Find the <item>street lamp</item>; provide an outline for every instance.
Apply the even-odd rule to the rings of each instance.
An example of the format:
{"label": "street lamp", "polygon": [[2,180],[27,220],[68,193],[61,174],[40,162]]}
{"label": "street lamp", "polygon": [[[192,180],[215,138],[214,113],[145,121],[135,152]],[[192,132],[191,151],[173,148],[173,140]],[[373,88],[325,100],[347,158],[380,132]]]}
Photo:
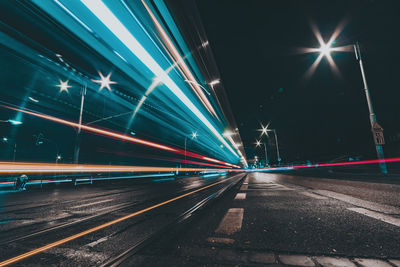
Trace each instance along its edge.
{"label": "street lamp", "polygon": [[268,138],[268,132],[272,132],[274,133],[276,149],[277,151],[277,155],[278,165],[280,165],[281,160],[279,148],[278,139],[277,134],[275,129],[269,129],[269,122],[266,127],[262,126],[261,132],[262,130],[261,137],[264,133]]}
{"label": "street lamp", "polygon": [[256,140],[256,147],[260,147],[262,143],[264,145],[265,155],[265,165],[267,168],[269,164],[267,163],[269,163],[268,160],[267,147],[266,142],[261,142],[261,140]]}
{"label": "street lamp", "polygon": [[[376,116],[374,112],[373,106],[366,79],[366,77],[362,60],[360,48],[357,41],[353,46],[356,59],[359,62],[360,70],[363,82],[364,88],[365,93],[368,106],[370,119],[371,129],[376,149],[378,159],[383,160],[379,163],[382,174],[387,174],[387,168],[386,164],[384,160],[383,143],[383,139],[376,137],[382,135],[382,129],[377,122]],[[347,51],[340,48],[332,48],[331,45],[333,42],[334,37],[331,37],[331,41],[327,44],[321,43],[321,47],[318,50],[320,54],[320,58],[324,56],[332,63],[334,63],[330,55],[330,52],[335,51]],[[380,139],[381,141],[376,140]]]}
{"label": "street lamp", "polygon": [[194,81],[188,80],[183,80],[186,82],[190,84],[194,84],[197,85],[203,89],[210,97],[211,94],[210,93],[205,87],[198,83]]}
{"label": "street lamp", "polygon": [[[15,163],[16,157],[17,147],[17,143],[15,138],[11,139],[13,140],[13,160]],[[4,143],[9,144],[10,138],[7,137],[3,137],[2,140]]]}
{"label": "street lamp", "polygon": [[[187,153],[187,140],[188,136],[185,136],[184,144],[185,154],[184,153],[185,157],[185,165],[187,168],[187,161],[186,163]],[[190,136],[192,140],[197,138],[198,135],[197,132],[192,132]]]}

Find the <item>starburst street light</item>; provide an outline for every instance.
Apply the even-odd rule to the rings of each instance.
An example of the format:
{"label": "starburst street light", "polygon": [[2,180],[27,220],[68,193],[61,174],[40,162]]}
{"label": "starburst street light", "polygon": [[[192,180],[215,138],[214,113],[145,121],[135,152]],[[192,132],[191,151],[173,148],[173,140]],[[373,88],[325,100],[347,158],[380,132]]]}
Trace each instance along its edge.
{"label": "starburst street light", "polygon": [[116,82],[110,80],[111,73],[104,77],[102,73],[100,72],[99,71],[100,80],[91,80],[94,82],[100,84],[99,92],[100,91],[105,87],[111,92],[112,91],[110,85],[112,84],[116,84]]}
{"label": "starburst street light", "polygon": [[379,142],[379,143],[375,140],[377,134],[374,129],[378,129],[381,128],[377,122],[376,116],[374,112],[373,106],[366,79],[365,74],[360,48],[357,41],[356,44],[339,47],[331,47],[331,46],[344,28],[345,24],[343,21],[335,30],[327,43],[324,42],[321,34],[316,26],[317,25],[312,25],[312,29],[320,45],[320,49],[314,49],[310,48],[303,51],[307,53],[319,52],[319,55],[307,72],[307,76],[311,76],[324,56],[328,61],[330,66],[334,72],[340,76],[340,73],[330,53],[333,51],[350,52],[354,51],[357,62],[358,61],[360,69],[364,87],[366,98],[368,105],[370,118],[370,122],[377,153],[378,159],[382,160],[380,163],[381,172],[384,174],[387,174],[387,168],[384,159],[383,147],[383,143]]}
{"label": "starburst street light", "polygon": [[59,85],[55,85],[60,88],[60,92],[63,92],[64,91],[68,93],[69,92],[68,89],[69,88],[73,86],[68,85],[68,81],[69,82],[67,79],[64,83],[61,79],[60,82],[60,84]]}
{"label": "starburst street light", "polygon": [[191,137],[193,139],[197,138],[197,132],[192,132]]}
{"label": "starburst street light", "polygon": [[264,133],[268,138],[268,132],[273,132],[274,134],[275,140],[275,144],[277,152],[276,151],[277,155],[278,164],[280,165],[281,160],[279,148],[278,139],[275,129],[269,129],[270,121],[265,127],[262,125],[261,124],[261,129],[258,131],[261,131],[261,137]]}
{"label": "starburst street light", "polygon": [[260,140],[256,140],[256,147],[260,147],[261,145],[261,141]]}
{"label": "starburst street light", "polygon": [[330,56],[331,50],[332,52],[332,46],[331,48],[330,44],[322,44],[319,49],[319,51],[321,55],[326,57]]}

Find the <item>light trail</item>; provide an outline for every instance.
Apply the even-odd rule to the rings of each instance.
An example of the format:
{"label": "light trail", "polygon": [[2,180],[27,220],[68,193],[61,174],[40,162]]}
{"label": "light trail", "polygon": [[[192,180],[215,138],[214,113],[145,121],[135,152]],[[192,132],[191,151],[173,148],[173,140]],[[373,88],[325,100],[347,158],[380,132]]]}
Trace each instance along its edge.
{"label": "light trail", "polygon": [[216,137],[237,157],[239,157],[238,155],[217,130],[183,92],[156,61],[139,42],[106,5],[100,0],[80,0],[108,29],[152,72],[153,72],[158,79],[169,88],[172,93],[200,120],[214,135]]}
{"label": "light trail", "polygon": [[217,118],[217,114],[209,101],[203,92],[202,88],[198,84],[195,78],[187,66],[184,60],[163,28],[147,4],[144,0],[142,0],[142,3],[146,9],[157,29],[166,47],[170,52],[168,55],[172,55],[173,60],[178,64],[179,68],[178,68],[182,75],[187,78],[190,82],[190,86],[193,88],[195,93],[199,97],[203,104],[208,110],[212,114]]}
{"label": "light trail", "polygon": [[110,226],[126,220],[149,211],[165,205],[183,198],[206,189],[225,182],[236,177],[232,177],[227,179],[213,183],[209,185],[205,186],[187,193],[160,203],[154,205],[138,211],[119,218],[89,229],[71,236],[65,238],[57,241],[38,248],[17,256],[4,261],[0,262],[0,267],[6,266],[19,261],[40,253],[49,249],[53,248],[81,237],[89,234],[103,229]]}
{"label": "light trail", "polygon": [[[113,172],[165,172],[186,171],[192,172],[195,171],[209,171],[209,168],[186,168],[168,167],[146,166],[139,166],[119,165],[115,166],[105,165],[81,164],[70,164],[48,163],[22,162],[0,162],[0,174],[34,173],[90,173]],[[225,168],[215,169],[210,170],[217,171],[233,171],[233,169],[229,169]],[[239,171],[239,169],[234,169]]]}
{"label": "light trail", "polygon": [[0,108],[1,107],[13,110],[51,121],[69,126],[75,128],[98,134],[120,140],[143,145],[175,153],[191,157],[218,163],[232,167],[240,168],[239,166],[228,163],[215,159],[210,158],[196,153],[186,151],[181,149],[168,146],[149,141],[135,137],[130,136],[108,130],[86,125],[82,125],[74,122],[69,121],[52,116],[43,114],[36,112],[30,111],[25,109],[21,109],[5,105],[0,104]]}
{"label": "light trail", "polygon": [[330,163],[311,164],[309,165],[300,165],[288,166],[280,167],[264,168],[249,170],[247,171],[258,171],[279,170],[284,170],[295,169],[308,168],[327,167],[348,166],[359,165],[376,164],[385,162],[386,163],[395,163],[400,162],[400,157],[396,157],[394,158],[382,159],[378,159],[359,161],[344,162]]}

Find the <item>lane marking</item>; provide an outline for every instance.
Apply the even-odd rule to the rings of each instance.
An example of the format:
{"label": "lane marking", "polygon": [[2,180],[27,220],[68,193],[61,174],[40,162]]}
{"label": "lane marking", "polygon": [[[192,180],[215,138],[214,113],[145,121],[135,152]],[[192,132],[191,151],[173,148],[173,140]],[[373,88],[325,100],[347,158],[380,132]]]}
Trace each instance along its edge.
{"label": "lane marking", "polygon": [[353,211],[372,218],[388,223],[396,226],[400,227],[400,219],[395,217],[393,217],[388,215],[373,211],[362,208],[348,208],[348,210]]}
{"label": "lane marking", "polygon": [[72,209],[76,209],[84,207],[86,207],[102,203],[110,202],[114,200],[115,199],[108,199],[100,201],[79,205],[72,207],[70,208]]}
{"label": "lane marking", "polygon": [[86,235],[97,231],[103,229],[107,227],[126,220],[149,211],[165,205],[185,197],[206,189],[222,183],[233,179],[237,177],[236,175],[232,177],[221,181],[219,181],[214,183],[192,191],[174,198],[168,200],[138,211],[108,222],[68,237],[54,242],[22,254],[4,261],[0,262],[0,267],[2,267],[16,262],[55,247]]}
{"label": "lane marking", "polygon": [[242,191],[247,190],[248,189],[248,185],[242,185],[240,189]]}
{"label": "lane marking", "polygon": [[314,190],[315,193],[332,198],[348,203],[352,204],[352,205],[364,208],[371,210],[388,214],[400,214],[400,209],[396,207],[384,204],[377,203],[357,198],[343,194],[334,192],[333,191],[323,190]]}
{"label": "lane marking", "polygon": [[230,235],[241,230],[243,217],[244,213],[244,209],[242,208],[230,208],[225,215],[217,229],[216,228],[215,233]]}
{"label": "lane marking", "polygon": [[300,192],[300,194],[313,198],[321,200],[325,200],[328,199],[327,197],[312,193],[313,192]]}
{"label": "lane marking", "polygon": [[237,194],[234,199],[235,200],[242,200],[246,199],[246,193],[237,193]]}
{"label": "lane marking", "polygon": [[208,240],[207,241],[211,243],[219,243],[228,244],[232,244],[236,241],[233,239],[228,238],[214,237],[210,237],[206,239]]}

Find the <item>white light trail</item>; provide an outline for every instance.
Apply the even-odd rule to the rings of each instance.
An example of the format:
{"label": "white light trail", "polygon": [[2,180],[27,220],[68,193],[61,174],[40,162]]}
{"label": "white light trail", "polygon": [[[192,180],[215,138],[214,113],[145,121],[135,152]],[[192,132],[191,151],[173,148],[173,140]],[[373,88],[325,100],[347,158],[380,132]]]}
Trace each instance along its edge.
{"label": "white light trail", "polygon": [[172,91],[182,102],[186,106],[193,112],[218,139],[237,157],[239,157],[237,153],[234,150],[200,111],[189,99],[168,75],[161,67],[151,56],[114,14],[101,0],[80,0],[104,25],[142,62]]}

